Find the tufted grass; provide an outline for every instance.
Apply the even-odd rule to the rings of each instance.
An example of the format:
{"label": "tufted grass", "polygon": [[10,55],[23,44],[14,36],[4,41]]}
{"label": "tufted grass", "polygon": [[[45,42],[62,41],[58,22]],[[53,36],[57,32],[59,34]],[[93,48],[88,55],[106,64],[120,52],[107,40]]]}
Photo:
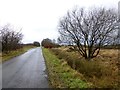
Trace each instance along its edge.
{"label": "tufted grass", "polygon": [[48,51],[50,50],[48,49],[43,48],[43,52],[46,62],[48,73],[49,79],[49,83],[52,88],[86,88],[90,86],[90,83],[86,83],[85,80],[81,80],[82,77],[83,79],[83,76],[77,72],[78,71],[72,69],[67,63],[65,60],[61,60],[55,56],[52,52]]}

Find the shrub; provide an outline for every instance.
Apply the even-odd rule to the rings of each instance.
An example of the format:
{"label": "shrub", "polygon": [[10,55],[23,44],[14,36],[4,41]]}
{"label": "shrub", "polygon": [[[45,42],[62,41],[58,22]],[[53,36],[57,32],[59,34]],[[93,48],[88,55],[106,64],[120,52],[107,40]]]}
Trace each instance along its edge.
{"label": "shrub", "polygon": [[52,41],[51,39],[47,38],[45,39],[43,39],[41,43],[42,46],[46,48],[54,48],[59,47],[59,45],[53,42]]}
{"label": "shrub", "polygon": [[2,52],[7,53],[9,53],[11,51],[22,48],[21,39],[22,41],[23,35],[21,32],[17,32],[13,29],[15,28],[12,28],[10,24],[8,24],[6,25],[1,28],[0,29],[0,39],[1,37],[0,42],[2,45],[2,49],[1,47],[2,51]]}
{"label": "shrub", "polygon": [[39,48],[40,44],[40,43],[36,41],[34,41],[33,44],[34,46],[38,46]]}

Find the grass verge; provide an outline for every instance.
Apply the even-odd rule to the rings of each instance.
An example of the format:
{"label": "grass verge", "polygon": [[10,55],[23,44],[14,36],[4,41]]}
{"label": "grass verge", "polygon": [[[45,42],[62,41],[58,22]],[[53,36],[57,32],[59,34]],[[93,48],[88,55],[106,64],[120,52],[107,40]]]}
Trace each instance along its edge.
{"label": "grass verge", "polygon": [[[2,58],[2,62],[6,61],[16,56],[20,55],[24,53],[30,49],[36,47],[34,46],[24,46],[23,48],[15,50],[16,51],[12,51],[7,54],[3,53],[1,54]],[[0,62],[1,62],[1,61],[0,60]]]}
{"label": "grass verge", "polygon": [[43,54],[45,58],[48,72],[50,86],[53,88],[85,88],[89,87],[90,84],[86,83],[86,82],[81,80],[81,78],[83,78],[81,74],[74,70],[69,66],[65,60],[61,60],[56,57],[53,53],[48,50],[50,49],[47,49],[43,48]]}

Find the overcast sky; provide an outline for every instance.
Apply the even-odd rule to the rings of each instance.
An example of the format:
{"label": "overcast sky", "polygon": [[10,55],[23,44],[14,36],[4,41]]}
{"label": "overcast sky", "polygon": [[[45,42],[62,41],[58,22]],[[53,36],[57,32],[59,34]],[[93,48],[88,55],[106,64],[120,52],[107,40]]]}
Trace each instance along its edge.
{"label": "overcast sky", "polygon": [[15,28],[19,28],[18,29],[22,28],[22,32],[24,35],[24,37],[22,41],[24,43],[30,43],[34,41],[40,41],[45,38],[49,38],[52,39],[57,38],[58,34],[57,30],[57,26],[60,18],[65,15],[68,10],[70,10],[76,6],[81,7],[87,8],[91,7],[95,7],[118,8],[118,1],[120,1],[120,0],[0,0],[0,25],[2,25],[2,26],[8,23],[15,26]]}

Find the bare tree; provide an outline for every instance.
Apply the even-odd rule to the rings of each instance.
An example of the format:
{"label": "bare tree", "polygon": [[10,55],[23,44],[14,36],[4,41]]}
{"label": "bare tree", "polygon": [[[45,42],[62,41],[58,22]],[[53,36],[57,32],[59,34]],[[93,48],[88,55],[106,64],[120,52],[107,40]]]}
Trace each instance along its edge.
{"label": "bare tree", "polygon": [[112,9],[106,10],[108,9],[103,8],[93,9],[91,11],[87,12],[85,12],[83,8],[79,9],[75,9],[72,11],[71,12],[69,11],[66,16],[61,19],[59,25],[58,31],[59,31],[61,37],[68,38],[67,40],[71,41],[77,46],[78,50],[78,51],[85,59],[89,60],[97,56],[100,50],[101,46],[108,45],[112,44],[114,39],[113,38],[114,33],[118,31],[117,20],[117,12],[116,12]]}
{"label": "bare tree", "polygon": [[58,44],[63,45],[73,45],[74,44],[71,38],[67,37],[64,37],[62,34],[61,36],[57,38],[57,40]]}
{"label": "bare tree", "polygon": [[0,29],[0,38],[2,38],[1,42],[2,44],[2,51],[6,52],[7,53],[9,51],[14,50],[20,48],[20,43],[22,39],[23,36],[22,33],[18,32],[15,32],[11,27],[10,29],[10,24],[5,25],[3,28]]}

